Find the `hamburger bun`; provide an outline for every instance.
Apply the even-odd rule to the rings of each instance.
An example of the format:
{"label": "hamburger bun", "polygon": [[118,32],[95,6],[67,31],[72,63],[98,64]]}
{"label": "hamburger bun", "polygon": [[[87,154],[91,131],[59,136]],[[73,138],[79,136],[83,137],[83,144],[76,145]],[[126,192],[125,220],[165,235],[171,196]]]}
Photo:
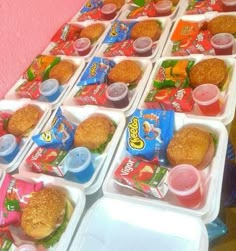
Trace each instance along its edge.
{"label": "hamburger bun", "polygon": [[112,135],[114,134],[115,128],[114,124],[113,123],[108,117],[101,115],[93,115],[82,122],[77,126],[74,137],[74,145],[77,147],[81,146],[86,147],[90,150],[93,151],[100,153],[105,149],[106,145],[110,140]]}
{"label": "hamburger bun", "polygon": [[119,82],[123,82],[127,84],[137,84],[137,82],[136,82],[140,77],[142,73],[142,70],[138,63],[135,62],[131,60],[124,60],[119,63],[118,63],[112,68],[108,74],[108,79],[110,83]]}
{"label": "hamburger bun", "polygon": [[38,106],[32,105],[28,105],[23,107],[14,112],[10,118],[8,122],[7,129],[8,132],[16,136],[27,136],[27,135],[36,125],[40,119],[42,112]]}
{"label": "hamburger bun", "polygon": [[210,83],[218,86],[218,87],[222,86],[222,85],[227,78],[228,74],[227,67],[226,63],[222,60],[217,58],[213,58],[209,59],[203,60],[196,64],[191,68],[189,73],[190,83],[192,87],[196,87],[202,84]]}
{"label": "hamburger bun", "polygon": [[90,43],[92,43],[99,39],[99,38],[103,33],[105,29],[105,26],[103,24],[99,23],[95,23],[83,28],[80,34],[80,38],[86,37],[87,38],[92,42]]}
{"label": "hamburger bun", "polygon": [[130,37],[135,40],[140,37],[149,37],[154,41],[158,40],[160,37],[161,33],[161,29],[160,25],[157,21],[153,20],[145,20],[143,21],[138,22],[131,28]]}
{"label": "hamburger bun", "polygon": [[194,126],[186,126],[181,129],[177,131],[169,143],[167,149],[167,158],[171,165],[175,166],[181,164],[189,164],[200,170],[205,168],[209,164],[213,158],[215,153],[215,148],[212,136],[209,132]]}
{"label": "hamburger bun", "polygon": [[229,33],[233,35],[235,35],[236,33],[236,16],[230,15],[220,15],[210,20],[208,24],[207,28],[213,35],[219,33]]}

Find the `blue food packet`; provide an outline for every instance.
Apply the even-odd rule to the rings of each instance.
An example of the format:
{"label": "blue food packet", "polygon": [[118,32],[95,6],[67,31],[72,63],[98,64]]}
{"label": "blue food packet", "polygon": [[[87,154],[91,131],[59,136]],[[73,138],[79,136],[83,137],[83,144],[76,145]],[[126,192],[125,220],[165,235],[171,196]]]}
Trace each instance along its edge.
{"label": "blue food packet", "polygon": [[131,29],[136,22],[126,22],[117,20],[113,22],[111,27],[104,40],[103,43],[113,43],[123,41],[129,38],[130,37],[130,33]]}
{"label": "blue food packet", "polygon": [[137,109],[129,118],[126,132],[127,136],[127,140],[126,147],[129,153],[134,156],[139,156],[147,160],[151,160],[157,157],[160,164],[163,165],[167,165],[168,163],[166,156],[166,150],[170,140],[173,136],[174,132],[174,111],[166,111],[154,109],[147,109],[143,110]]}
{"label": "blue food packet", "polygon": [[71,147],[73,143],[75,131],[77,126],[67,120],[63,115],[61,109],[59,108],[57,112],[53,121],[51,129],[50,129],[39,134],[33,136],[32,139],[38,146],[48,148],[53,148],[68,151]]}
{"label": "blue food packet", "polygon": [[107,75],[111,68],[115,66],[115,62],[111,60],[103,58],[98,57],[94,57],[90,63],[89,63],[84,72],[81,78],[77,84],[79,86],[83,86],[93,84],[97,84],[106,83],[107,81]]}
{"label": "blue food packet", "polygon": [[101,7],[103,5],[103,1],[101,0],[87,0],[83,7],[80,11],[82,13],[88,12],[97,8]]}

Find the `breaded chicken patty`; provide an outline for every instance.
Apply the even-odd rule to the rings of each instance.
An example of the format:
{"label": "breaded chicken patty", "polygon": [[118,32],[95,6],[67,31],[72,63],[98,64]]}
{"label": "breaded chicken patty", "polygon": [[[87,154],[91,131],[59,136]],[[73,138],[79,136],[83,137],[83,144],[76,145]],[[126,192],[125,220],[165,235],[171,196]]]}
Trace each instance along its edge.
{"label": "breaded chicken patty", "polygon": [[100,35],[101,36],[105,29],[105,26],[103,24],[99,23],[95,23],[83,28],[80,34],[80,38],[84,37],[88,38],[91,42],[94,42],[99,39]]}
{"label": "breaded chicken patty", "polygon": [[130,35],[132,39],[136,39],[140,37],[149,37],[154,41],[158,40],[161,34],[161,29],[160,25],[157,21],[153,20],[146,20],[138,22],[131,28],[131,32]]}
{"label": "breaded chicken patty", "polygon": [[9,133],[10,133],[16,136],[26,136],[26,135],[38,122],[42,114],[42,112],[39,107],[38,107],[34,105],[28,105],[19,109],[13,113],[9,120],[7,129]]}
{"label": "breaded chicken patty", "polygon": [[74,144],[76,147],[81,146],[86,147],[92,151],[96,151],[110,141],[111,137],[115,131],[115,127],[112,121],[107,117],[103,115],[93,115],[82,122],[77,126],[76,131],[74,137]]}
{"label": "breaded chicken patty", "polygon": [[118,82],[123,82],[129,84],[138,84],[134,81],[138,80],[142,73],[142,70],[138,63],[135,62],[131,60],[124,60],[119,63],[118,63],[112,68],[108,74],[108,78],[111,83]]}
{"label": "breaded chicken patty", "polygon": [[119,10],[120,10],[123,5],[125,4],[125,0],[104,0],[104,6],[105,4],[114,3],[116,6],[118,11]]}
{"label": "breaded chicken patty", "polygon": [[226,79],[228,74],[227,70],[227,66],[225,62],[223,60],[216,58],[211,58],[213,59],[208,59],[201,61],[193,66],[190,71],[189,75],[190,79],[190,83],[192,87],[195,87],[202,84],[210,83],[219,86],[219,87],[223,84]]}
{"label": "breaded chicken patty", "polygon": [[220,15],[210,20],[208,24],[207,29],[213,34],[221,33],[225,33],[236,34],[236,16],[230,15]]}

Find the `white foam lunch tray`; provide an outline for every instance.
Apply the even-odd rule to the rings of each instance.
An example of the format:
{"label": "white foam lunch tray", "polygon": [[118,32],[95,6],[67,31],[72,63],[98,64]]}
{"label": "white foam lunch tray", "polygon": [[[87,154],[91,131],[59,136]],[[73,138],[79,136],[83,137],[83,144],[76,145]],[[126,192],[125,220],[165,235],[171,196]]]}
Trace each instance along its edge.
{"label": "white foam lunch tray", "polygon": [[[69,247],[71,243],[73,235],[74,235],[76,228],[80,221],[85,207],[85,196],[80,186],[72,182],[66,181],[59,178],[46,175],[38,174],[34,174],[34,173],[29,175],[28,174],[22,175],[24,174],[15,174],[14,176],[15,178],[33,182],[43,182],[45,187],[50,186],[48,187],[54,186],[64,190],[67,194],[74,207],[74,209],[71,217],[65,231],[62,235],[58,243],[54,246],[46,250],[54,251],[59,250],[68,250]],[[4,176],[4,171],[0,170],[0,186],[1,184],[1,180]]]}
{"label": "white foam lunch tray", "polygon": [[[122,112],[112,111],[93,106],[84,108],[83,107],[67,106],[61,106],[62,113],[67,119],[69,121],[77,125],[84,120],[90,116],[94,114],[102,114],[107,116],[115,122],[117,126],[116,130],[111,140],[102,154],[95,157],[92,162],[94,167],[95,167],[95,171],[91,179],[87,182],[81,185],[85,191],[86,194],[91,194],[96,192],[101,186],[106,173],[114,154],[119,141],[123,132],[125,125],[125,117]],[[27,154],[19,167],[19,173],[32,173],[31,168],[27,165],[26,160],[27,158],[37,146],[34,142],[30,150]],[[41,131],[44,131],[51,128],[51,125],[57,111],[56,109],[50,118],[47,123]],[[70,180],[76,182],[76,180],[70,174]]]}
{"label": "white foam lunch tray", "polygon": [[[122,61],[127,59],[132,60],[136,62],[141,66],[143,71],[142,76],[136,88],[129,90],[129,101],[130,101],[128,106],[124,108],[105,108],[111,111],[120,111],[124,113],[126,117],[132,114],[136,108],[143,92],[145,88],[146,84],[151,72],[152,68],[152,64],[150,60],[146,59],[140,60],[142,59],[136,58],[128,58],[125,57],[121,58],[117,58],[111,59],[116,63],[118,63]],[[63,104],[64,105],[77,106],[86,108],[91,106],[93,105],[89,105],[79,106],[74,99],[75,94],[81,89],[81,86],[75,85],[68,94],[66,98],[64,99]],[[77,82],[78,85],[79,83],[81,78],[81,76]],[[99,106],[99,107],[104,108],[103,106]]]}
{"label": "white foam lunch tray", "polygon": [[[75,57],[60,55],[61,60],[68,60],[74,63],[77,68],[76,69],[73,75],[69,80],[68,82],[63,85],[60,85],[60,89],[61,93],[58,98],[54,101],[53,102],[49,102],[46,100],[40,97],[40,98],[36,100],[39,102],[48,104],[54,109],[61,103],[63,99],[67,94],[76,82],[82,71],[85,66],[85,62],[84,59],[77,57]],[[19,100],[23,99],[17,95],[16,90],[25,80],[22,76],[13,86],[7,93],[5,96],[5,99]]]}
{"label": "white foam lunch tray", "polygon": [[124,133],[119,146],[115,157],[112,163],[103,185],[103,192],[105,196],[138,202],[138,203],[147,205],[189,215],[199,218],[205,223],[208,223],[214,220],[217,216],[219,212],[220,200],[225,158],[227,146],[228,136],[225,126],[219,121],[213,121],[205,119],[191,118],[187,117],[185,114],[175,113],[175,131],[176,131],[185,125],[193,124],[205,128],[217,137],[218,141],[216,152],[214,157],[209,166],[202,170],[201,174],[203,182],[203,199],[198,208],[190,209],[184,207],[180,205],[173,195],[169,191],[163,200],[147,197],[141,193],[118,185],[113,178],[114,172],[124,158],[126,156],[130,156],[126,149],[126,133]]}
{"label": "white foam lunch tray", "polygon": [[[172,52],[173,43],[170,39],[176,28],[179,21],[181,20],[193,22],[207,22],[214,18],[214,17],[222,15],[231,15],[236,16],[236,12],[219,13],[217,12],[206,12],[205,14],[193,15],[185,15],[178,17],[173,25],[173,27],[168,38],[162,53],[162,57],[167,57],[172,56],[171,50]],[[236,57],[236,44],[235,42],[233,50],[233,54],[228,56],[227,57]],[[209,53],[208,55],[215,55],[213,48]],[[226,56],[225,55],[221,56],[222,55],[217,55],[217,57],[226,57]],[[193,54],[196,55],[198,54]]]}
{"label": "white foam lunch tray", "polygon": [[23,137],[21,140],[20,146],[20,150],[19,151],[13,160],[9,163],[8,164],[0,163],[0,171],[1,169],[7,172],[11,172],[15,170],[16,169],[31,146],[32,145],[31,138],[34,133],[38,133],[45,124],[51,114],[51,109],[49,105],[45,103],[42,103],[28,99],[13,100],[9,100],[3,99],[4,100],[0,100],[0,111],[7,111],[12,113],[13,112],[29,104],[35,105],[39,107],[42,111],[42,115],[38,123],[37,124],[27,137]]}
{"label": "white foam lunch tray", "polygon": [[[205,119],[205,118],[214,120],[218,120],[222,122],[222,123],[226,125],[230,124],[233,119],[235,111],[236,101],[234,95],[236,92],[236,60],[232,57],[221,57],[225,62],[230,69],[229,76],[230,74],[229,82],[224,90],[221,91],[221,100],[224,104],[221,114],[214,116],[203,116],[195,104],[193,110],[194,111],[186,113],[187,116],[192,117],[196,117],[200,119]],[[174,59],[181,60],[181,58],[177,57],[163,57],[156,62],[144,92],[140,100],[139,107],[142,108],[147,108],[144,101],[147,95],[153,86],[153,82],[160,67],[163,61],[168,60]],[[215,58],[215,56],[193,55],[191,56],[185,57],[182,59],[194,60],[195,64],[203,60],[211,58]]]}
{"label": "white foam lunch tray", "polygon": [[[161,54],[168,36],[170,31],[171,25],[172,23],[170,18],[168,17],[149,18],[145,17],[139,17],[141,18],[135,20],[129,19],[120,19],[119,17],[119,21],[123,21],[128,23],[144,21],[145,20],[155,20],[160,22],[162,26],[162,32],[160,37],[159,40],[158,40],[153,43],[155,45],[153,48],[152,54],[153,55],[144,57],[132,56],[133,57],[143,59],[149,59],[152,61],[156,61],[158,57],[159,58]],[[108,43],[102,42],[97,50],[95,55],[103,57],[105,50],[112,44]],[[116,56],[115,58],[123,57],[125,56]],[[110,57],[113,58],[115,57]]]}

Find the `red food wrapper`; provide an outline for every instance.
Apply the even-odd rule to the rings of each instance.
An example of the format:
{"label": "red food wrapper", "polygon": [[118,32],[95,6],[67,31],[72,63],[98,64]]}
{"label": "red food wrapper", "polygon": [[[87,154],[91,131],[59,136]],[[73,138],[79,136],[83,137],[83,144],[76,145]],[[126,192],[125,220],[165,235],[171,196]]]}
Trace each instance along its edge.
{"label": "red food wrapper", "polygon": [[68,41],[62,42],[60,43],[55,45],[50,51],[50,54],[55,55],[62,55],[73,56],[71,55],[75,56],[78,56],[78,54],[75,50],[73,46],[74,42],[74,41],[70,40],[72,41]]}
{"label": "red food wrapper", "polygon": [[121,56],[133,56],[135,54],[133,46],[133,40],[130,39],[119,42],[116,42],[114,43],[105,50],[104,55],[104,56],[108,57]]}
{"label": "red food wrapper", "polygon": [[214,11],[222,12],[223,10],[222,5],[222,1],[220,0],[204,0],[200,1],[196,0],[191,0],[186,10],[186,14],[202,14],[207,12]]}
{"label": "red food wrapper", "polygon": [[80,21],[93,20],[100,20],[102,19],[101,10],[100,8],[95,8],[97,9],[94,9],[90,11],[83,13],[77,18],[77,22],[78,21],[82,22]]}
{"label": "red food wrapper", "polygon": [[177,112],[188,112],[192,111],[194,103],[192,96],[192,88],[182,88],[184,89],[176,88],[170,88],[162,89],[152,88],[154,89],[150,90],[146,98],[145,99],[145,103],[147,107],[147,108],[152,109],[173,110]]}
{"label": "red food wrapper", "polygon": [[138,7],[132,10],[127,17],[129,19],[135,19],[141,16],[156,17],[157,13],[154,6],[155,3],[152,1],[148,3],[147,3],[143,6],[142,7]]}
{"label": "red food wrapper", "polygon": [[67,153],[68,152],[63,150],[50,148],[37,147],[30,155],[26,160],[27,164],[31,167],[34,172],[40,173],[44,173],[59,176],[63,176],[66,172],[64,169],[62,164],[65,157]]}
{"label": "red food wrapper", "polygon": [[12,114],[12,112],[4,111],[0,111],[0,136],[2,136],[8,133],[7,130],[7,128],[8,122]]}
{"label": "red food wrapper", "polygon": [[88,105],[86,104],[95,105],[102,105],[104,106],[107,102],[106,93],[107,85],[103,83],[101,84],[97,84],[85,86],[81,87],[81,88],[76,94],[74,97],[75,101],[80,105]]}
{"label": "red food wrapper", "polygon": [[127,186],[132,189],[137,190],[149,195],[162,199],[164,198],[168,190],[167,179],[168,173],[168,169],[158,166],[151,162],[145,161],[139,159],[126,157],[118,167],[115,171],[114,177],[118,184]]}
{"label": "red food wrapper", "polygon": [[39,88],[41,83],[43,83],[39,80],[35,80],[31,81],[26,81],[19,86],[16,90],[17,95],[22,98],[38,99],[41,95]]}

